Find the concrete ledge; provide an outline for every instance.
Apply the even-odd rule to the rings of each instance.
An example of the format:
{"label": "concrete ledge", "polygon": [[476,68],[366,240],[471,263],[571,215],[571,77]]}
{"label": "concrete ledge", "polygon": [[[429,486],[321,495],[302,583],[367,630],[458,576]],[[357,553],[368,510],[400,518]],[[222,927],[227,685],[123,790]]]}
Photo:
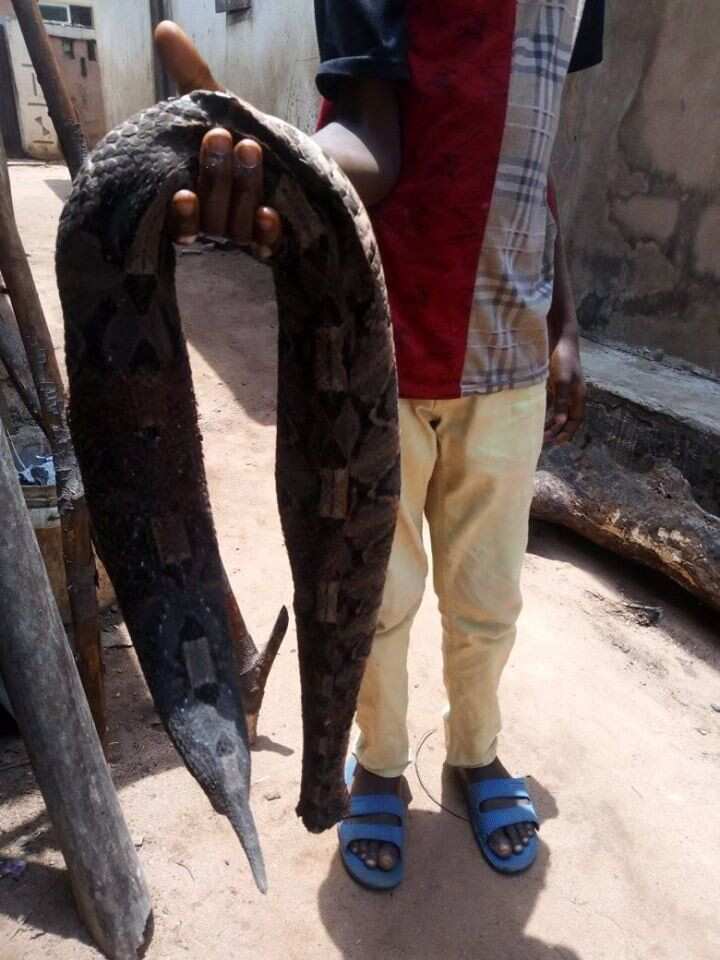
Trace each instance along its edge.
{"label": "concrete ledge", "polygon": [[572,445],[544,451],[537,476],[533,515],[568,527],[617,552],[661,571],[710,604],[720,609],[720,383],[615,348],[584,342],[583,355],[588,387],[587,424]]}

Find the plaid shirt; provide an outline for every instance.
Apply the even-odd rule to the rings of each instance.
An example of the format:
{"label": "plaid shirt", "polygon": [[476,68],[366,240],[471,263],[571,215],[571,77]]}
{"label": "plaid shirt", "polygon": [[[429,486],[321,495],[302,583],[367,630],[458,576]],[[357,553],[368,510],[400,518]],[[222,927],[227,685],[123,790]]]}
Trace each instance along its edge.
{"label": "plaid shirt", "polygon": [[562,89],[568,71],[591,65],[602,57],[602,0],[447,0],[439,8],[435,0],[316,0],[322,63],[318,77],[321,92],[332,98],[344,76],[378,76],[400,80],[404,164],[395,190],[372,214],[386,275],[395,336],[401,396],[419,398],[444,398],[528,386],[545,380],[548,366],[547,318],[552,298],[555,225],[547,200],[548,170],[558,123]]}

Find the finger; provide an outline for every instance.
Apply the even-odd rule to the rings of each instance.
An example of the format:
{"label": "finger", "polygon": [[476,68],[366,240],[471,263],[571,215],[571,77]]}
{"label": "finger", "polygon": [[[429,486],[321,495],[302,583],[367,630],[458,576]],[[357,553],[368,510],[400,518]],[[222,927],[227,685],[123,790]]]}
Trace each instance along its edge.
{"label": "finger", "polygon": [[258,209],[255,216],[254,240],[257,245],[258,255],[263,259],[269,259],[279,248],[282,236],[282,223],[279,213],[272,208],[263,206]]}
{"label": "finger", "polygon": [[175,193],[172,199],[171,210],[171,235],[178,244],[191,244],[196,238],[199,231],[199,204],[197,195],[189,190],[182,190]]}
{"label": "finger", "polygon": [[585,385],[583,380],[580,380],[573,385],[570,401],[567,420],[563,428],[556,438],[558,443],[565,443],[571,441],[582,423],[585,413]]}
{"label": "finger", "polygon": [[561,433],[567,422],[569,414],[570,394],[570,385],[566,382],[562,382],[554,385],[553,390],[552,413],[549,425],[547,427],[545,434],[546,441],[554,440]]}
{"label": "finger", "polygon": [[256,212],[262,201],[263,191],[263,163],[262,147],[255,140],[243,139],[235,147],[233,152],[232,171],[233,184],[229,226],[229,234],[233,241],[241,245],[251,244],[253,238]]}
{"label": "finger", "polygon": [[210,90],[221,90],[221,86],[216,82],[207,64],[200,55],[192,41],[176,23],[166,20],[157,25],[154,35],[156,48],[165,69],[175,82],[180,93],[184,94],[197,89]]}
{"label": "finger", "polygon": [[200,156],[200,169],[198,183],[198,192],[200,207],[200,221],[203,232],[214,235],[224,235],[227,227],[232,189],[232,138],[228,130],[218,127],[209,131],[203,139]]}
{"label": "finger", "polygon": [[556,434],[554,441],[557,445],[569,443],[573,438],[580,426],[580,421],[568,419],[560,433]]}
{"label": "finger", "polygon": [[556,414],[555,412],[546,426],[544,434],[544,442],[555,442],[567,423],[567,414]]}

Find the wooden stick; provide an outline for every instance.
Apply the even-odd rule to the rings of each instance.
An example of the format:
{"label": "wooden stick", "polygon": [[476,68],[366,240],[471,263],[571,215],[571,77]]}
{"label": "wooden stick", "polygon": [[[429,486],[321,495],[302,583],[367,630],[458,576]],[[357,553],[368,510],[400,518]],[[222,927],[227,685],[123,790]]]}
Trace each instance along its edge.
{"label": "wooden stick", "polygon": [[64,84],[36,0],[11,0],[34,68],[45,97],[50,117],[57,133],[64,158],[73,180],[87,154],[87,145],[76,110]]}
{"label": "wooden stick", "polygon": [[98,947],[112,960],[137,960],[152,935],[152,912],[150,898],[90,714],[19,485],[4,432],[0,431],[0,501],[3,506],[3,521],[0,525],[0,669],[38,782],[66,862],[79,913]]}
{"label": "wooden stick", "polygon": [[[51,338],[13,215],[10,197],[2,187],[3,180],[0,176],[0,269],[10,296],[37,392],[43,421],[54,459],[69,599],[72,616],[74,641],[78,656],[80,672],[101,739],[106,731],[100,633],[96,589],[96,572],[90,532],[90,522],[78,465],[66,421],[64,390]],[[7,162],[0,133],[0,168]]]}
{"label": "wooden stick", "polygon": [[39,402],[23,346],[15,322],[11,304],[7,295],[0,291],[0,358],[17,393],[27,410],[39,426],[44,429]]}

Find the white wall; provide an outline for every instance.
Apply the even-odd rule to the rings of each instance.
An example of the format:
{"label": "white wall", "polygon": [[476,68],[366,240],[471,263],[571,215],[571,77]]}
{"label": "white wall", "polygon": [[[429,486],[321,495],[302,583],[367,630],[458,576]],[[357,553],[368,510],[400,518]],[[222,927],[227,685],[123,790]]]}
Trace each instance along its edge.
{"label": "white wall", "polygon": [[[168,12],[194,40],[220,83],[266,112],[274,114],[307,131],[314,129],[319,100],[314,81],[318,60],[312,0],[254,0],[249,15],[216,14],[214,0],[168,0]],[[92,0],[106,122],[109,129],[155,101],[150,10],[149,0]],[[16,20],[6,21],[18,96],[22,141],[29,154],[44,159],[59,158],[57,141]],[[74,28],[52,28],[53,33],[91,37],[94,33]]]}
{"label": "white wall", "polygon": [[131,115],[155,102],[151,36],[151,24],[148,0],[94,0],[93,5],[105,111],[108,128],[112,128]]}
{"label": "white wall", "polygon": [[58,142],[53,125],[50,120],[42,90],[38,82],[17,20],[8,18],[4,21],[7,31],[8,43],[17,97],[16,99],[21,139],[23,150],[30,156],[40,160],[54,160],[60,157]]}
{"label": "white wall", "polygon": [[[149,6],[148,0],[93,0],[95,30],[47,25],[50,34],[77,38],[96,38],[106,121],[109,129],[155,101]],[[54,128],[50,121],[42,91],[37,81],[17,19],[11,16],[3,19],[7,28],[11,59],[17,93],[18,111],[23,147],[30,156],[45,160],[57,160],[61,156]]]}
{"label": "white wall", "polygon": [[[50,119],[42,89],[39,83],[18,22],[13,16],[2,18],[7,30],[8,42],[13,73],[22,146],[27,155],[39,160],[52,161],[61,159],[61,153],[55,129]],[[94,30],[77,27],[66,27],[48,24],[48,31],[52,36],[80,40],[95,39]]]}
{"label": "white wall", "polygon": [[171,15],[193,39],[213,70],[217,80],[260,109],[283,118],[307,131],[314,129],[319,99],[314,81],[318,58],[312,0],[253,0],[252,10],[248,15],[236,16],[215,13],[214,0],[171,0]]}

